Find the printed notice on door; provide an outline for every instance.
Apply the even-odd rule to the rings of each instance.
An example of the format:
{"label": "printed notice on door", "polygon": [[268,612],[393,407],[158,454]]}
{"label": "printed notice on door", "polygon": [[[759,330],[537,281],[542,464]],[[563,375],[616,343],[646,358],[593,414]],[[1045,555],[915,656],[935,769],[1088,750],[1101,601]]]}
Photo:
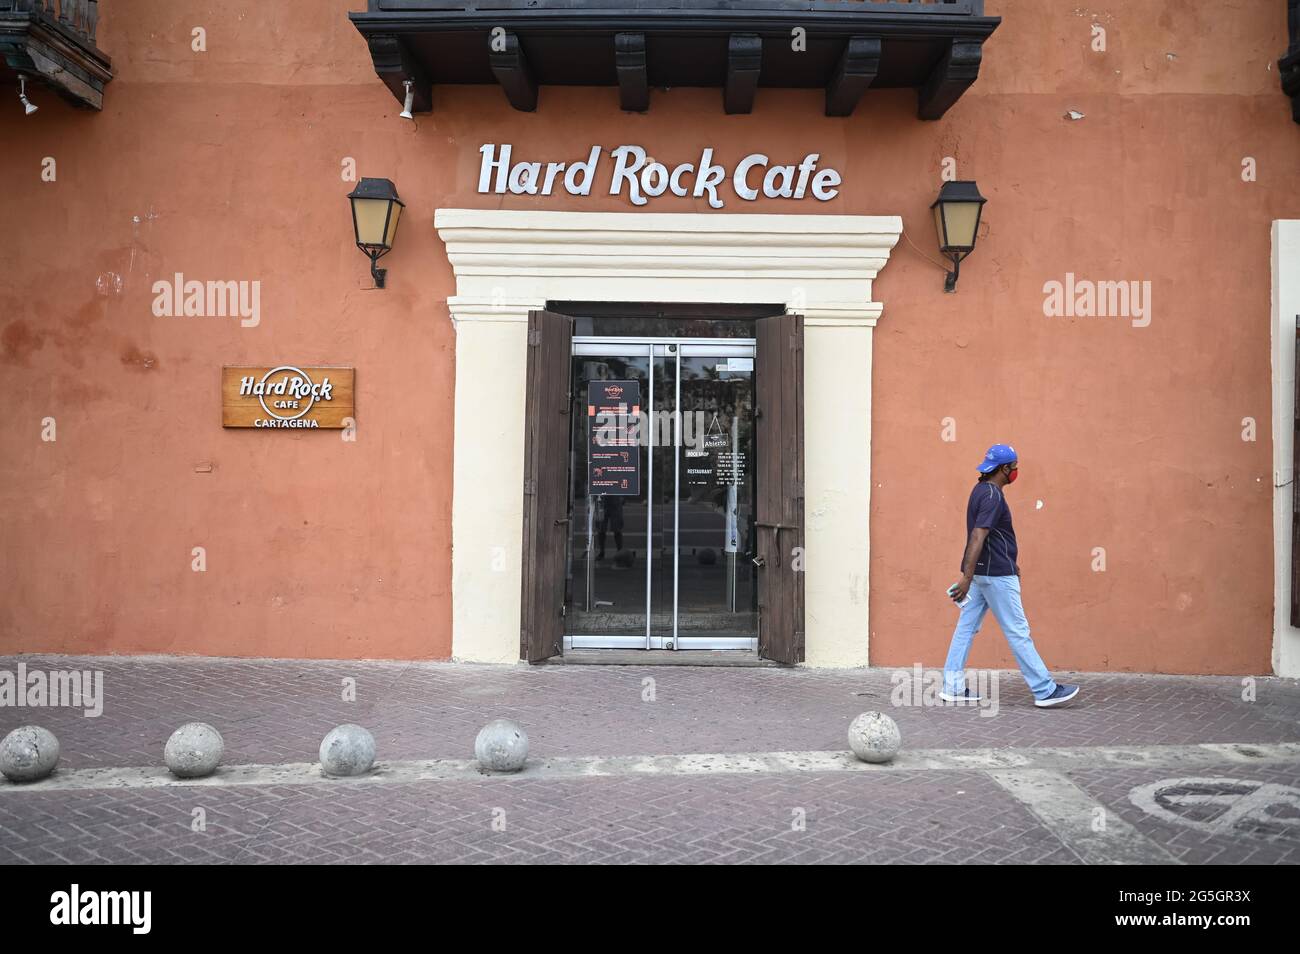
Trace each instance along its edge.
{"label": "printed notice on door", "polygon": [[640,492],[640,460],[639,445],[640,383],[634,380],[589,381],[587,408],[589,436],[589,469],[588,494],[595,495],[639,496]]}

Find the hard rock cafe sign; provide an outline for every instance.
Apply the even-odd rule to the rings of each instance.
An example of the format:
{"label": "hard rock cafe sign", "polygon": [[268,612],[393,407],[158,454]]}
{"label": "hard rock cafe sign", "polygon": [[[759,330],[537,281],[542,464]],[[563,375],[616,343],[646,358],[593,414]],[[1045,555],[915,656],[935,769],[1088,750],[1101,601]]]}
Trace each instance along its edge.
{"label": "hard rock cafe sign", "polygon": [[281,365],[273,367],[226,367],[222,369],[222,423],[224,427],[282,428],[346,428],[354,422],[354,369],[341,367],[302,367]]}
{"label": "hard rock cafe sign", "polygon": [[573,196],[589,196],[595,187],[613,196],[624,196],[634,206],[643,206],[664,194],[705,200],[710,208],[719,209],[726,205],[726,185],[740,200],[775,199],[831,201],[838,195],[842,179],[838,169],[819,166],[820,153],[810,152],[783,163],[764,153],[752,153],[738,160],[733,167],[716,161],[713,147],[703,148],[696,161],[671,164],[657,161],[640,145],[623,145],[605,152],[599,144],[591,147],[585,158],[570,156],[561,161],[537,161],[515,154],[511,144],[483,143],[481,153],[478,193],[551,196],[562,191]]}

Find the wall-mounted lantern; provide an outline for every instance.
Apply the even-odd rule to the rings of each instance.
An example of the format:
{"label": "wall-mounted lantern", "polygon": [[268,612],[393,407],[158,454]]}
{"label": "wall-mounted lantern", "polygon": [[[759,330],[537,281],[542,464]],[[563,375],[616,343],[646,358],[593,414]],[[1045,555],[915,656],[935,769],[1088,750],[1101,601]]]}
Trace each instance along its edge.
{"label": "wall-mounted lantern", "polygon": [[356,245],[371,259],[371,271],[377,288],[385,287],[386,269],[376,268],[377,260],[390,251],[404,204],[398,197],[394,184],[389,179],[375,178],[362,178],[355,189],[348,197],[351,203]]}
{"label": "wall-mounted lantern", "polygon": [[943,184],[939,196],[932,205],[941,252],[953,261],[953,270],[947,274],[944,292],[954,292],[959,272],[959,264],[974,248],[983,205],[987,200],[980,195],[975,181],[950,181]]}

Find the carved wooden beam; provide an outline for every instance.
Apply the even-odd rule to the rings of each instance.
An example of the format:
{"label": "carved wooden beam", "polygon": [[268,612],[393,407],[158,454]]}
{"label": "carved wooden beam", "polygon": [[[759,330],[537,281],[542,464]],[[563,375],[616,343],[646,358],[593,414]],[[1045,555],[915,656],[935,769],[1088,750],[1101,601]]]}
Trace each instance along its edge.
{"label": "carved wooden beam", "polygon": [[940,118],[975,81],[977,77],[982,54],[980,40],[953,39],[923,87],[918,92],[918,118],[931,120]]}
{"label": "carved wooden beam", "polygon": [[404,105],[406,92],[405,79],[413,82],[414,99],[413,112],[428,112],[432,110],[431,82],[425,70],[401,37],[390,35],[376,35],[368,38],[368,45],[376,73],[390,90],[398,102]]}
{"label": "carved wooden beam", "polygon": [[762,40],[758,34],[730,34],[728,44],[728,61],[724,95],[724,106],[726,114],[747,114],[752,112],[761,69]]}
{"label": "carved wooden beam", "polygon": [[501,85],[511,105],[517,110],[530,112],[536,110],[538,98],[538,87],[529,67],[517,35],[511,32],[489,34],[489,60],[492,71]]}
{"label": "carved wooden beam", "polygon": [[616,68],[619,88],[621,109],[625,111],[646,112],[649,107],[649,92],[645,34],[641,33],[616,33],[615,38]]}
{"label": "carved wooden beam", "polygon": [[854,36],[849,39],[826,91],[825,115],[830,116],[848,116],[852,114],[862,95],[875,79],[879,66],[883,41],[877,37]]}

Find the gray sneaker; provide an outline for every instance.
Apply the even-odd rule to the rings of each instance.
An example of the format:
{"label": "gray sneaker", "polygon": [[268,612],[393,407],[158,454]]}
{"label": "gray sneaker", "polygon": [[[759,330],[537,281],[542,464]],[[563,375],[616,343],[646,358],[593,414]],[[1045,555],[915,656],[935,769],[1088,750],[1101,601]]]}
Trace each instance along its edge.
{"label": "gray sneaker", "polygon": [[1051,707],[1066,704],[1075,698],[1081,689],[1078,685],[1058,684],[1054,692],[1048,697],[1041,699],[1036,699],[1034,703],[1035,707]]}

